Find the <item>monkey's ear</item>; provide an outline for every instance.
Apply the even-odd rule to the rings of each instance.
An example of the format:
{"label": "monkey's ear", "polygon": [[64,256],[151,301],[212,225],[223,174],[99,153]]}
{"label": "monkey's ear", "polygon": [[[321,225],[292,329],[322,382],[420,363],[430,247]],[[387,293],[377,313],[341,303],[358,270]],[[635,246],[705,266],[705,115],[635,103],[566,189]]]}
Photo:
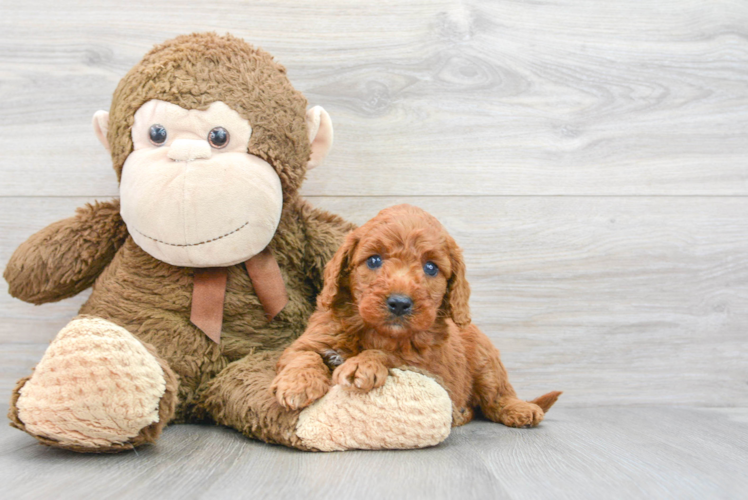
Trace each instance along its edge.
{"label": "monkey's ear", "polygon": [[333,141],[333,129],[331,120],[329,114],[320,106],[315,106],[307,111],[306,116],[306,123],[308,131],[311,148],[311,154],[310,159],[307,164],[307,168],[310,169],[320,165],[331,149]]}
{"label": "monkey's ear", "polygon": [[109,113],[102,110],[98,110],[94,115],[92,121],[94,131],[97,137],[106,150],[110,152],[110,148],[107,137],[109,122]]}

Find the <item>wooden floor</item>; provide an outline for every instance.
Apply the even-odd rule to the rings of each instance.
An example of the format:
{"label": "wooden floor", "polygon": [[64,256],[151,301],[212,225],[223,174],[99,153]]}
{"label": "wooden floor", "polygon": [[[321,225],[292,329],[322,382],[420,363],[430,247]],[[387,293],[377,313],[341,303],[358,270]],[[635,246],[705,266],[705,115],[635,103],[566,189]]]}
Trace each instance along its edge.
{"label": "wooden floor", "polygon": [[512,429],[483,420],[455,430],[447,441],[434,448],[414,451],[307,453],[251,441],[226,428],[183,425],[168,427],[159,443],[133,452],[109,456],[81,455],[41,446],[31,437],[10,428],[0,429],[0,497],[11,499],[99,499],[110,498],[209,499],[237,498],[310,499],[405,499],[474,498],[497,499],[598,499],[665,498],[688,499],[745,498],[748,484],[748,414],[747,410],[670,407],[606,407],[602,408],[553,409],[545,422],[535,429]]}
{"label": "wooden floor", "polygon": [[[311,202],[361,224],[388,205],[405,202],[422,206],[440,219],[465,250],[474,319],[500,349],[519,395],[529,398],[557,388],[565,393],[541,429],[521,432],[479,423],[457,431],[437,449],[404,453],[303,454],[250,442],[225,429],[171,427],[158,446],[118,457],[81,457],[39,447],[20,432],[2,429],[0,497],[48,498],[66,492],[70,498],[141,497],[291,497],[307,491],[316,497],[421,496],[544,498],[616,497],[735,498],[745,495],[748,372],[748,2],[737,0],[407,0],[247,1],[145,0],[81,2],[0,0],[0,273],[16,247],[35,232],[90,201],[118,196],[111,160],[95,139],[90,123],[94,111],[108,108],[116,84],[153,44],[190,31],[230,32],[273,53],[311,104],[325,106],[335,125],[335,145],[326,163],[309,174],[302,191]],[[5,393],[38,362],[50,340],[74,315],[88,294],[38,308],[12,299],[3,289],[0,293],[0,393]]]}

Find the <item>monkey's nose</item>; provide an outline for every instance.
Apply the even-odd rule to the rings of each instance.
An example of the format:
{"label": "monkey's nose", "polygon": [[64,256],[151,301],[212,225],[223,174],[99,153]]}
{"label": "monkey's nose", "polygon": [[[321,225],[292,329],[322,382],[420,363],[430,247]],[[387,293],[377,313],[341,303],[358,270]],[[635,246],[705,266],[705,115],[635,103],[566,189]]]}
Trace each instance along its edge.
{"label": "monkey's nose", "polygon": [[199,159],[206,159],[211,157],[211,148],[207,141],[203,140],[176,139],[170,146],[167,155],[169,158],[175,161],[191,161]]}
{"label": "monkey's nose", "polygon": [[396,316],[402,316],[410,313],[412,309],[413,303],[411,298],[405,295],[397,294],[393,294],[388,297],[386,301],[388,306],[389,311]]}

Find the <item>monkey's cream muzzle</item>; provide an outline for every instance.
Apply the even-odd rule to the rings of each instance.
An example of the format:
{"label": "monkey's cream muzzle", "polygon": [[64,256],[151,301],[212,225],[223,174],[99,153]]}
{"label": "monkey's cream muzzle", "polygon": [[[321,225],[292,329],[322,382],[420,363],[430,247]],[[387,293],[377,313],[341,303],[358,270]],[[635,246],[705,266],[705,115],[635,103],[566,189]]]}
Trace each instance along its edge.
{"label": "monkey's cream muzzle", "polygon": [[[189,267],[223,267],[246,261],[263,250],[271,240],[278,226],[282,209],[283,195],[279,177],[267,162],[247,152],[251,129],[249,122],[222,102],[215,102],[205,111],[187,110],[165,101],[151,100],[136,111],[132,134],[134,149],[124,164],[120,187],[121,213],[135,242],[150,255],[171,265]],[[224,127],[229,133],[229,143],[219,149],[210,146],[207,137],[214,127]],[[160,125],[166,129],[166,139],[160,146],[151,142],[149,132],[152,125]]]}
{"label": "monkey's cream muzzle", "polygon": [[210,158],[212,155],[210,144],[205,140],[177,139],[169,146],[167,155],[171,160],[178,161],[191,161]]}

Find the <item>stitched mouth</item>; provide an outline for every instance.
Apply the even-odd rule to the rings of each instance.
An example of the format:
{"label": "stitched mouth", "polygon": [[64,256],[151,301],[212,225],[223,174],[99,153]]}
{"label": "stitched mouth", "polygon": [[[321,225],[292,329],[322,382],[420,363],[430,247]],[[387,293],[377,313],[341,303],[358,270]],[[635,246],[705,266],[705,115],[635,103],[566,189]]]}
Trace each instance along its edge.
{"label": "stitched mouth", "polygon": [[229,232],[217,237],[207,240],[201,242],[184,244],[178,244],[166,242],[152,237],[145,234],[135,228],[136,232],[144,237],[156,242],[170,246],[179,247],[192,247],[202,245],[219,240],[237,232],[249,225],[249,220],[241,226]]}

